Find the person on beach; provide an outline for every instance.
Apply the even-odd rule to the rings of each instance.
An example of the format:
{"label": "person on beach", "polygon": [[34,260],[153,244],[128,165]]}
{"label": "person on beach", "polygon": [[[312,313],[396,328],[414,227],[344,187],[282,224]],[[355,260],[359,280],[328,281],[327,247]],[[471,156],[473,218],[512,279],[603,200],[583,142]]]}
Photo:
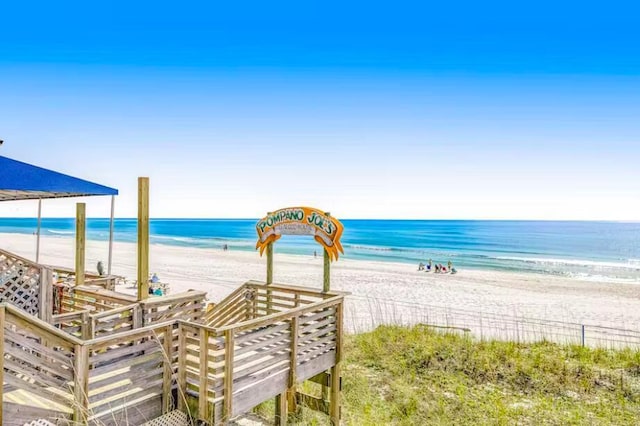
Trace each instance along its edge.
{"label": "person on beach", "polygon": [[426,272],[430,272],[432,269],[432,259],[429,259],[426,267]]}
{"label": "person on beach", "polygon": [[451,271],[452,267],[452,263],[449,259],[447,266],[449,271]]}
{"label": "person on beach", "polygon": [[421,271],[425,269],[425,266],[421,261],[418,266],[418,271]]}

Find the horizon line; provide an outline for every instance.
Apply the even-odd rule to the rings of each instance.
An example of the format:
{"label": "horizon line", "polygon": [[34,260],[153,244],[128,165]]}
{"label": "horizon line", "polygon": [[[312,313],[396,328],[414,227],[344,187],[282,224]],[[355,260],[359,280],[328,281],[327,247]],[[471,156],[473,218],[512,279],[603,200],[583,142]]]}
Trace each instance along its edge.
{"label": "horizon line", "polygon": [[[505,218],[353,218],[347,217],[345,218],[337,218],[338,220],[361,221],[373,221],[377,220],[394,221],[476,221],[499,222],[596,222],[619,223],[640,223],[640,219],[551,219],[529,218],[513,218],[509,219]],[[198,221],[217,220],[222,221],[226,220],[243,221],[247,221],[252,220],[259,221],[261,218],[243,217],[150,217],[149,220],[187,220]],[[0,220],[7,219],[32,219],[37,220],[37,216],[21,216],[16,217],[6,216],[0,216]],[[76,220],[73,216],[68,217],[62,216],[54,216],[50,217],[41,217],[41,219],[63,219]],[[137,221],[137,217],[114,217],[114,220],[130,220]],[[110,220],[110,217],[87,217],[87,220]]]}

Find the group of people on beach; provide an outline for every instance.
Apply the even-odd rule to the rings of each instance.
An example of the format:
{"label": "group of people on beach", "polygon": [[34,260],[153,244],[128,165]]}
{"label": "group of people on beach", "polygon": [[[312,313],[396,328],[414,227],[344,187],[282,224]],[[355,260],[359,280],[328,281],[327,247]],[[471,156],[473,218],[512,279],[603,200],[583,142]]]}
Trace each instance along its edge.
{"label": "group of people on beach", "polygon": [[457,272],[456,268],[453,265],[451,261],[448,261],[447,266],[440,264],[433,265],[432,259],[429,259],[426,265],[424,263],[420,262],[418,266],[418,271],[422,271],[429,272],[434,271],[434,273],[447,273],[456,274]]}

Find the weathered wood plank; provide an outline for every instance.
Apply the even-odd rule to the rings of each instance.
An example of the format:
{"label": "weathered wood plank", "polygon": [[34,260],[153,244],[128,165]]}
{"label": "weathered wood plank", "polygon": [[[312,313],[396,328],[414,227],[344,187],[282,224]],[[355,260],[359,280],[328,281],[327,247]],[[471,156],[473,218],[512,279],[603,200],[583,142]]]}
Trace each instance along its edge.
{"label": "weathered wood plank", "polygon": [[297,372],[298,383],[299,383],[324,371],[328,370],[335,362],[335,351],[331,351],[318,357],[314,359],[298,365]]}
{"label": "weathered wood plank", "polygon": [[262,382],[258,382],[254,385],[237,392],[234,396],[233,405],[233,416],[239,415],[247,411],[262,402],[274,397],[279,394],[285,391],[287,387],[288,377],[288,369],[275,374]]}

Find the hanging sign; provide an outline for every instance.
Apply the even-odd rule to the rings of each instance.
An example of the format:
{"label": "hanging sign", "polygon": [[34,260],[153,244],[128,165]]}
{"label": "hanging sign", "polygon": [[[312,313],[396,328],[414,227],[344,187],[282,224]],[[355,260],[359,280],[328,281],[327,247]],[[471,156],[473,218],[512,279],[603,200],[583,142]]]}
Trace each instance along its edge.
{"label": "hanging sign", "polygon": [[256,226],[258,237],[256,248],[260,250],[260,255],[262,255],[268,244],[277,241],[283,235],[310,235],[325,248],[332,260],[337,260],[339,253],[345,253],[340,243],[340,238],[343,232],[343,226],[339,221],[323,211],[314,208],[304,207],[291,207],[278,210],[269,214],[258,222]]}

